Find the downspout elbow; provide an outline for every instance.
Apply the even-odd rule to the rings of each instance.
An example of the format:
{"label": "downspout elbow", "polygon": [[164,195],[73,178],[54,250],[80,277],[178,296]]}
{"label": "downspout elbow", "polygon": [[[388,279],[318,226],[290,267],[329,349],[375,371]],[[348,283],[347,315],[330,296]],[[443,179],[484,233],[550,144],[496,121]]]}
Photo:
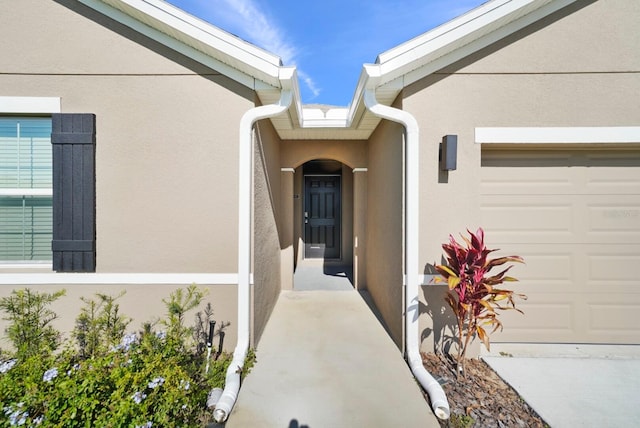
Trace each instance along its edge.
{"label": "downspout elbow", "polygon": [[256,107],[249,110],[242,117],[240,123],[239,152],[239,185],[238,192],[239,198],[238,215],[238,339],[231,362],[226,373],[225,386],[221,396],[216,405],[213,415],[216,422],[221,423],[226,421],[237,399],[240,387],[241,375],[249,347],[250,327],[250,285],[251,235],[252,161],[252,130],[255,123],[259,120],[277,116],[285,112],[289,107],[293,98],[292,89],[283,89],[279,101],[274,104]]}
{"label": "downspout elbow", "polygon": [[[401,124],[405,127],[406,136],[405,187],[406,185],[405,249],[406,290],[405,297],[405,339],[406,355],[410,369],[416,379],[428,394],[434,414],[440,419],[447,420],[451,414],[447,398],[441,386],[424,367],[420,353],[418,340],[419,336],[418,314],[413,311],[418,311],[419,278],[417,268],[418,263],[419,213],[419,129],[417,121],[409,112],[380,104],[377,100],[375,94],[375,88],[365,88],[363,96],[365,106],[373,115]],[[368,73],[374,69],[365,69]]]}

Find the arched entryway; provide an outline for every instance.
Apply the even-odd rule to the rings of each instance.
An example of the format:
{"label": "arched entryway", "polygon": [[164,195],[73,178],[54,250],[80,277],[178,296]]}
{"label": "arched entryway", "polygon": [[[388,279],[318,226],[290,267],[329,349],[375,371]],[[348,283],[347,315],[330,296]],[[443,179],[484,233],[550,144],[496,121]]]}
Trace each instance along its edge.
{"label": "arched entryway", "polygon": [[[364,255],[366,198],[366,154],[364,142],[354,142],[340,147],[329,142],[284,142],[280,161],[291,166],[281,168],[281,192],[283,204],[281,211],[282,230],[287,229],[286,243],[283,247],[282,273],[283,289],[294,289],[293,275],[301,267],[312,265],[319,266],[324,274],[337,278],[347,278],[350,289],[365,289]],[[326,150],[332,146],[335,150]]]}
{"label": "arched entryway", "polygon": [[299,225],[296,229],[296,259],[293,286],[293,290],[348,290],[354,288],[353,267],[353,182],[350,168],[338,161],[330,159],[314,159],[306,162],[299,167],[295,184],[300,196],[296,204],[297,219]]}

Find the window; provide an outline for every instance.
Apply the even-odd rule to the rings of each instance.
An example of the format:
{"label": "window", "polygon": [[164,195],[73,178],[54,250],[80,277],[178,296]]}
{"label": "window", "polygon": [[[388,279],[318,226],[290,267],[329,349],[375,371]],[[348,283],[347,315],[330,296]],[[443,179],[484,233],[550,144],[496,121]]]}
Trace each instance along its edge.
{"label": "window", "polygon": [[60,97],[18,97],[0,96],[0,112],[5,116],[0,116],[0,267],[15,264],[27,266],[36,263],[50,264],[56,272],[95,272],[96,258],[95,157],[96,131],[96,119],[94,114],[60,113]]}
{"label": "window", "polygon": [[28,262],[51,261],[52,257],[51,245],[52,235],[52,152],[51,139],[52,126],[50,118],[22,117],[0,117],[0,262]]}

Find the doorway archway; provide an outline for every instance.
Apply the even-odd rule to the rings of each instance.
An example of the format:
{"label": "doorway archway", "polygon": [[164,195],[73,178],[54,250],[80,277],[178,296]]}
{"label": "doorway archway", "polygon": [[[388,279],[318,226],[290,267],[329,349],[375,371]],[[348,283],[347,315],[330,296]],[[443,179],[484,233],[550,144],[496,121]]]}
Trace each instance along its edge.
{"label": "doorway archway", "polygon": [[293,289],[293,274],[304,261],[318,262],[328,275],[348,275],[350,288],[366,288],[365,256],[366,212],[367,188],[366,141],[337,142],[333,141],[283,141],[280,154],[281,168],[281,199],[280,222],[282,253],[282,289]]}

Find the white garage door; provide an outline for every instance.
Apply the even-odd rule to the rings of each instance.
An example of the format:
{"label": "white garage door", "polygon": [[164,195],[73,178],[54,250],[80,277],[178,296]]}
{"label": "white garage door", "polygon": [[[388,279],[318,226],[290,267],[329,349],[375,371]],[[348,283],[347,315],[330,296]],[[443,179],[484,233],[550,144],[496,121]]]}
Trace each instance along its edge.
{"label": "white garage door", "polygon": [[525,316],[512,312],[501,314],[505,329],[491,338],[496,342],[539,342],[640,344],[640,150],[490,150],[482,149],[481,224],[485,227],[487,244],[491,248],[502,248],[501,254],[516,254],[524,257],[527,264],[513,268],[513,275],[521,280],[512,287],[528,295],[529,299],[521,304]]}

